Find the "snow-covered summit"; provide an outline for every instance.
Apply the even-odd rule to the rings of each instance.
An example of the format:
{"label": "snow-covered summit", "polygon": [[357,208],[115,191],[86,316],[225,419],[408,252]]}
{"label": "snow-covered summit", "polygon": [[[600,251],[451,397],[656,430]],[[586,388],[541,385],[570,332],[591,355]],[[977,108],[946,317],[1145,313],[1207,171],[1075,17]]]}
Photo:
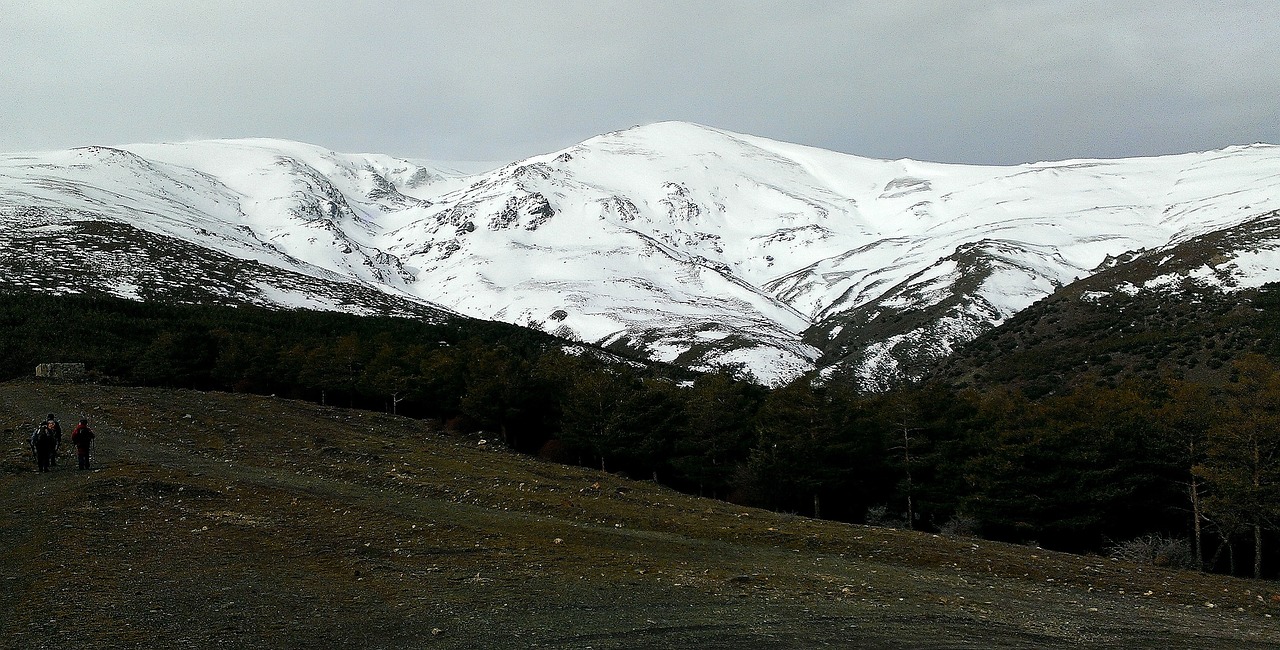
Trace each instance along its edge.
{"label": "snow-covered summit", "polygon": [[[572,147],[472,174],[443,163],[403,160],[376,154],[338,154],[313,145],[264,139],[97,147],[41,154],[0,155],[0,216],[11,239],[57,224],[74,229],[105,221],[291,273],[470,315],[537,327],[571,338],[620,346],[693,367],[740,366],[768,383],[782,381],[819,365],[844,365],[872,383],[913,371],[906,363],[936,357],[1127,250],[1157,248],[1246,222],[1279,206],[1280,149],[1266,144],[1156,158],[1060,161],[1001,167],[869,159],[681,122],[663,122],[597,136]],[[294,291],[274,291],[278,304],[311,304]],[[102,286],[137,286],[116,276]]]}

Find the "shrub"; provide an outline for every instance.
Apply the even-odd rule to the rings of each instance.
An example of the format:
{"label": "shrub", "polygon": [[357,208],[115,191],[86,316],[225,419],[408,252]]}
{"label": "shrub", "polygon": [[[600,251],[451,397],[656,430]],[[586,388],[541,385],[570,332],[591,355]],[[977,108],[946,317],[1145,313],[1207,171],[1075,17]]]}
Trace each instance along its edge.
{"label": "shrub", "polygon": [[867,525],[896,529],[907,529],[905,517],[895,514],[889,513],[886,505],[878,505],[867,508],[866,517],[866,521]]}
{"label": "shrub", "polygon": [[969,515],[961,513],[957,513],[939,527],[939,532],[944,535],[948,536],[963,537],[974,537],[978,535],[979,529],[979,523],[977,519]]}
{"label": "shrub", "polygon": [[1179,538],[1166,537],[1158,534],[1151,534],[1112,545],[1108,550],[1111,557],[1119,560],[1158,567],[1188,569],[1199,568],[1187,540]]}

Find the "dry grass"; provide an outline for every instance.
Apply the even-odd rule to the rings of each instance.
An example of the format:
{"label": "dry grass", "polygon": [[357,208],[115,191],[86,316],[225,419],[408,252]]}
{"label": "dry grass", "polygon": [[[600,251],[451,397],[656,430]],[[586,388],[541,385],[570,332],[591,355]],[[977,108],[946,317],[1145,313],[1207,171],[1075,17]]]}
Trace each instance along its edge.
{"label": "dry grass", "polygon": [[[529,459],[474,440],[447,436],[426,422],[244,395],[13,382],[0,385],[0,419],[7,445],[0,461],[0,488],[9,507],[0,522],[1,635],[8,647],[258,647],[623,648],[997,647],[1280,648],[1280,586],[1266,583],[1171,571],[974,540],[809,520],[680,495],[656,485]],[[99,433],[96,470],[78,473],[66,459],[53,474],[36,474],[21,440],[38,418],[51,410],[68,422],[86,413]]]}

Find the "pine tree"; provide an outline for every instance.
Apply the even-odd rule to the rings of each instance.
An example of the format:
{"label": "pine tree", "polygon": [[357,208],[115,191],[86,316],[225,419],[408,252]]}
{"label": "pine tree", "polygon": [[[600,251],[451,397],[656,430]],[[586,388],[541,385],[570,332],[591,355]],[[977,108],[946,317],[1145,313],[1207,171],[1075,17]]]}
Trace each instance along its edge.
{"label": "pine tree", "polygon": [[512,435],[512,425],[520,419],[531,383],[529,364],[503,346],[488,346],[472,342],[467,345],[463,370],[465,391],[458,405],[462,413],[484,427],[497,431],[506,445],[514,447],[516,443]]}
{"label": "pine tree", "polygon": [[1204,508],[1204,479],[1193,469],[1203,462],[1207,436],[1215,418],[1208,390],[1204,386],[1182,381],[1170,381],[1168,387],[1168,398],[1154,415],[1162,428],[1161,434],[1173,445],[1178,467],[1185,480],[1184,486],[1191,515],[1193,550],[1198,566],[1203,566],[1204,558],[1203,540]]}
{"label": "pine tree", "polygon": [[699,376],[683,396],[684,431],[674,444],[672,463],[685,479],[696,485],[700,495],[708,494],[717,499],[728,486],[734,471],[734,459],[746,457],[752,431],[751,424],[758,408],[752,385],[737,380],[727,373],[720,372]]}
{"label": "pine tree", "polygon": [[[760,410],[757,421],[757,439],[750,453],[745,478],[752,483],[756,493],[778,506],[789,507],[808,506],[815,518],[823,518],[827,512],[865,507],[869,491],[870,477],[881,475],[883,449],[879,449],[878,432],[866,425],[865,405],[852,389],[842,384],[815,388],[808,378],[801,378],[769,394]],[[834,504],[826,502],[829,497],[839,498]]]}
{"label": "pine tree", "polygon": [[1253,577],[1262,577],[1262,567],[1264,530],[1275,526],[1280,517],[1280,375],[1271,363],[1259,356],[1248,356],[1235,363],[1236,380],[1226,386],[1225,402],[1215,424],[1207,432],[1204,462],[1194,470],[1212,486],[1214,492],[1204,499],[1204,510],[1209,517],[1220,521],[1227,534],[1241,528],[1252,532],[1254,552]]}

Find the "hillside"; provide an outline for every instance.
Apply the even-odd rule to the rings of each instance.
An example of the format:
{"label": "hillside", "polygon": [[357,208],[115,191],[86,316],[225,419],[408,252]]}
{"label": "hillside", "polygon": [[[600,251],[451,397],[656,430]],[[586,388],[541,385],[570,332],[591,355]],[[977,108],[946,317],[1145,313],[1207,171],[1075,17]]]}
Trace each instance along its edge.
{"label": "hillside", "polygon": [[1064,287],[963,347],[941,363],[932,378],[959,385],[1019,387],[1036,396],[1083,384],[1114,385],[1128,378],[1149,382],[1162,377],[1221,384],[1231,372],[1232,362],[1251,352],[1275,358],[1280,352],[1275,338],[1280,332],[1280,294],[1277,290],[1275,270],[1280,266],[1269,258],[1280,235],[1280,213],[1272,211],[1233,228],[1207,233],[1177,244],[1123,256],[1095,274]]}
{"label": "hillside", "polygon": [[[5,426],[0,490],[8,506],[0,516],[1,633],[8,647],[264,647],[475,648],[772,647],[1029,648],[1096,647],[1167,648],[1280,647],[1280,591],[1275,584],[1151,568],[990,542],[817,521],[683,496],[653,484],[529,459],[471,437],[448,436],[427,422],[248,395],[12,381],[0,385],[0,421]],[[85,412],[100,432],[94,471],[79,473],[63,463],[51,474],[34,473],[23,443],[24,433],[49,410],[69,423]]]}

